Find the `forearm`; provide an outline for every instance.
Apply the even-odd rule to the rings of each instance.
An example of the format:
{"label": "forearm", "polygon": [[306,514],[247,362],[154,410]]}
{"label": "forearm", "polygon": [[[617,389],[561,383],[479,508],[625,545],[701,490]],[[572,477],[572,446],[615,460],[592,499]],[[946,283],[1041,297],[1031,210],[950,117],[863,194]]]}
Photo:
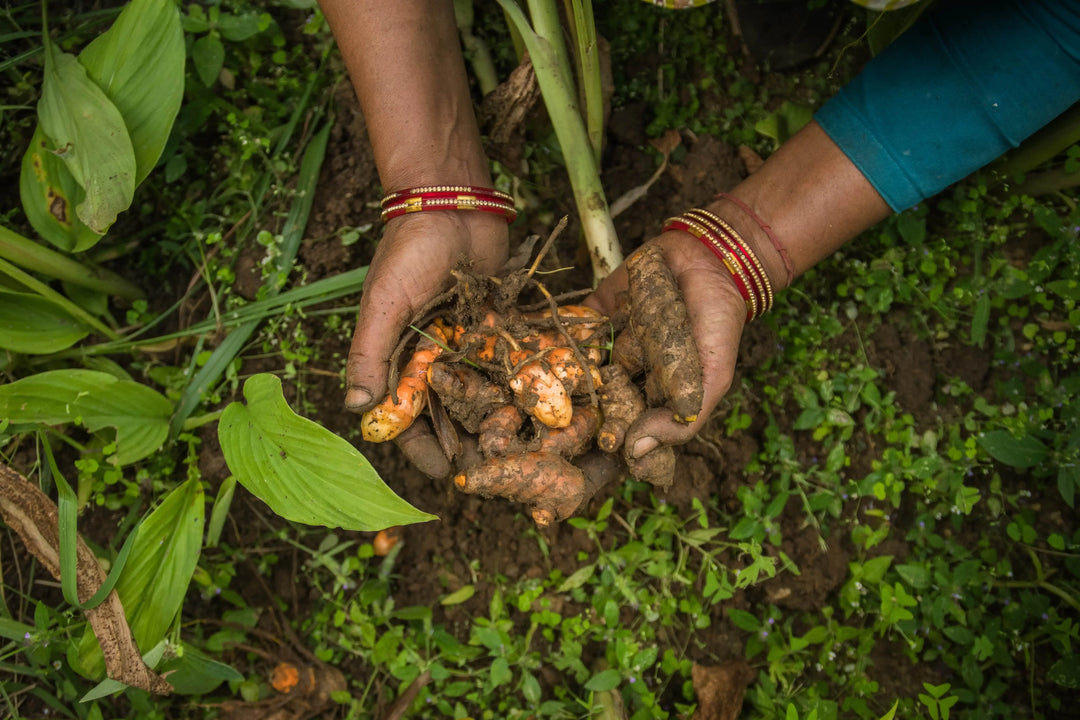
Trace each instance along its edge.
{"label": "forearm", "polygon": [[403,0],[383,3],[370,0],[320,0],[320,5],[335,36],[358,97],[368,129],[382,185],[388,190],[432,184],[465,184],[490,186],[491,178],[476,122],[450,0]]}
{"label": "forearm", "polygon": [[[748,207],[771,228],[773,235],[787,252],[795,275],[801,274],[864,230],[888,216],[892,211],[870,182],[815,122],[811,122],[768,158],[764,165],[732,190],[731,194]],[[785,286],[787,273],[781,257],[762,227],[739,206],[728,199],[718,199],[708,207],[728,221],[756,250],[776,290]]]}

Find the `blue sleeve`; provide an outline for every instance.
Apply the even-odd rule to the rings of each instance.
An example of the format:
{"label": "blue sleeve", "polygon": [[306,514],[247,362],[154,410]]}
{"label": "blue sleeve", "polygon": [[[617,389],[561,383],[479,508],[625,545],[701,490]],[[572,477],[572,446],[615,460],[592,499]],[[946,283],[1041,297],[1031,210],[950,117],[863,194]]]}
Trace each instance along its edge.
{"label": "blue sleeve", "polygon": [[816,120],[896,212],[908,208],[980,168],[1015,146],[1080,100],[1080,2],[1065,0],[995,0],[984,2],[943,0],[879,56],[870,61],[861,73],[816,113]]}

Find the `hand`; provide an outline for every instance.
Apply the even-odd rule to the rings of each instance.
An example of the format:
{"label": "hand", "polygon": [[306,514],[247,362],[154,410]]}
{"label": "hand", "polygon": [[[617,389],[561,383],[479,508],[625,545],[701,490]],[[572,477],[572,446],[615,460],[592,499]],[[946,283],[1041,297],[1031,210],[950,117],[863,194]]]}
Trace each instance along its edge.
{"label": "hand", "polygon": [[[625,441],[628,452],[635,458],[645,455],[660,444],[679,444],[687,442],[703,427],[712,411],[731,385],[740,340],[746,317],[746,304],[727,269],[702,242],[682,231],[669,231],[648,242],[659,245],[681,291],[686,304],[693,334],[702,361],[704,394],[702,411],[694,423],[682,424],[673,420],[671,409],[657,408],[650,409],[629,428]],[[627,274],[624,263],[610,275],[585,302],[608,315],[614,315],[627,294]]]}
{"label": "hand", "polygon": [[474,211],[437,211],[411,214],[391,220],[377,248],[366,279],[346,369],[346,408],[355,412],[364,412],[380,402],[387,395],[390,358],[407,326],[427,303],[452,285],[451,271],[461,262],[470,262],[477,273],[495,274],[505,261],[508,253],[508,230],[504,218],[489,213]]}

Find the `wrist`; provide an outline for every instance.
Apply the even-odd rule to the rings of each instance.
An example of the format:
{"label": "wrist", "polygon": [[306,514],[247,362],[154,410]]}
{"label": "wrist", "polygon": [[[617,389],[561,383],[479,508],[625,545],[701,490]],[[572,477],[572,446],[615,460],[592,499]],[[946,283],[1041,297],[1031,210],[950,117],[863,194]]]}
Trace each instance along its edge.
{"label": "wrist", "polygon": [[725,220],[742,238],[756,256],[768,277],[774,292],[777,292],[791,284],[795,274],[782,244],[783,239],[779,238],[766,219],[757,215],[750,204],[740,198],[724,194],[705,207]]}

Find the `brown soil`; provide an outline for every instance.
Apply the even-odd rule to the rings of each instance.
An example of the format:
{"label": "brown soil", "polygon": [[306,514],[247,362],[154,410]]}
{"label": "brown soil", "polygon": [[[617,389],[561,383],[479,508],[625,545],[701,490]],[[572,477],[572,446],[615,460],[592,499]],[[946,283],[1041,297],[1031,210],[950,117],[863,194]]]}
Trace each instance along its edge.
{"label": "brown soil", "polygon": [[[545,577],[555,568],[570,576],[580,565],[579,554],[594,550],[587,533],[563,522],[538,531],[551,553],[545,556],[538,541],[524,531],[532,524],[523,507],[500,499],[484,499],[459,493],[449,481],[432,481],[410,465],[392,443],[370,444],[359,438],[358,417],[342,410],[342,379],[326,374],[304,374],[305,403],[326,427],[353,440],[385,480],[397,492],[418,507],[439,517],[438,522],[404,528],[397,568],[408,568],[394,582],[394,605],[432,607],[434,623],[464,636],[474,617],[486,616],[494,588],[501,582]],[[374,246],[368,235],[353,246],[343,246],[338,231],[376,220],[372,205],[381,193],[361,117],[348,85],[338,91],[338,120],[332,140],[337,149],[324,168],[301,258],[311,280],[366,263]],[[803,514],[792,502],[782,519],[785,540],[782,549],[799,566],[800,575],[784,574],[713,608],[714,620],[688,651],[695,660],[711,665],[742,659],[744,634],[727,621],[724,608],[771,603],[787,610],[812,612],[826,605],[845,577],[850,554],[846,541],[836,538],[822,551],[816,530],[806,526]],[[685,208],[706,203],[714,192],[732,187],[746,172],[737,150],[710,136],[683,136],[686,151],[645,197],[615,221],[627,252],[657,233],[663,219]],[[748,481],[744,468],[759,450],[754,427],[732,438],[717,419],[677,453],[677,484],[659,496],[686,515],[695,497],[705,501],[714,493],[728,510],[738,510],[737,490]],[[930,409],[937,368],[948,367],[976,387],[987,371],[979,356],[959,347],[937,351],[905,330],[885,325],[873,335],[871,362],[886,371],[887,381],[903,408],[917,415]],[[605,173],[613,197],[645,181],[655,169],[655,155],[638,142],[643,136],[644,119],[638,106],[616,113]],[[274,592],[287,603],[286,614],[302,613],[308,592],[283,563],[270,581]],[[740,352],[743,370],[766,360],[776,342],[768,328],[749,328]],[[314,324],[307,334],[318,343],[318,357],[343,361],[349,348],[344,338],[320,333]],[[228,473],[217,452],[216,438],[207,432],[200,468],[213,484]],[[475,585],[475,595],[459,605],[442,606],[437,598],[468,584]],[[552,253],[561,258],[575,257],[573,222]],[[239,512],[267,517],[257,502],[238,488]],[[904,658],[885,653],[877,661],[884,676]],[[248,603],[266,607],[269,596],[254,582]],[[591,515],[607,497],[602,494],[579,512]],[[557,672],[543,678],[549,685],[562,682]],[[515,229],[514,243],[524,239],[525,231]],[[341,370],[323,361],[323,370]],[[233,539],[240,546],[250,537]],[[738,558],[726,558],[735,567]]]}

